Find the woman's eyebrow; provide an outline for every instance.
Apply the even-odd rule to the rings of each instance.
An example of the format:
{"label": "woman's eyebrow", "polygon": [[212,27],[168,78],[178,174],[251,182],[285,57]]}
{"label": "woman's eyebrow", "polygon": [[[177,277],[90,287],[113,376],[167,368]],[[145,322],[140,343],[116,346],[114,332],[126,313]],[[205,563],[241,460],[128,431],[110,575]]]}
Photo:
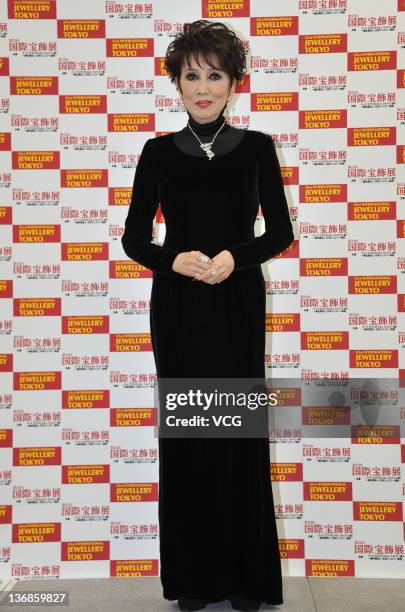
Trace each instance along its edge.
{"label": "woman's eyebrow", "polygon": [[[215,70],[215,71],[224,72],[221,69],[217,68],[209,68],[208,71]],[[184,70],[188,71],[192,71],[197,72],[198,70],[199,69],[191,68],[187,68]]]}

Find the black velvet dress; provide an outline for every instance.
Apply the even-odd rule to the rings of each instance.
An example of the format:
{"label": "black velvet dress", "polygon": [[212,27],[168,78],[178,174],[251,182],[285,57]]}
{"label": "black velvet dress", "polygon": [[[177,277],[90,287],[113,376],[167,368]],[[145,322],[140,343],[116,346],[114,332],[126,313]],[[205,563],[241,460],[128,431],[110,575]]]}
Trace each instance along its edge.
{"label": "black velvet dress", "polygon": [[[227,377],[265,378],[265,321],[266,299],[262,264],[288,247],[294,238],[275,146],[271,136],[258,131],[237,129],[225,124],[213,144],[214,156],[210,161],[189,129],[146,140],[136,169],[133,192],[122,238],[123,248],[128,257],[153,270],[150,316],[150,325],[157,376],[166,378]],[[161,579],[164,597],[169,600],[187,597],[215,602],[239,595],[271,604],[282,603],[282,577],[270,474],[269,441],[263,438],[159,438],[159,506]],[[211,257],[227,248],[235,260],[235,269],[225,281],[212,285],[172,271],[172,263],[179,252],[198,250]],[[189,114],[190,123],[203,142],[210,141],[223,122],[222,112],[211,124],[197,124]],[[166,232],[163,246],[151,243],[153,222],[159,203],[165,220]],[[265,222],[265,233],[256,238],[253,230],[260,203]]]}

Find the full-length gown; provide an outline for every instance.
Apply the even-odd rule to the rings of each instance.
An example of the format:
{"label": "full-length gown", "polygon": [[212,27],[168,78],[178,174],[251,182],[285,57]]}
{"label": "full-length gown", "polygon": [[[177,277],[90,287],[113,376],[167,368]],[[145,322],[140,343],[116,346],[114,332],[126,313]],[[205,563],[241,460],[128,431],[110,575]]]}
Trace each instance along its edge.
{"label": "full-length gown", "polygon": [[[242,131],[227,125],[214,142],[222,152],[209,160],[197,145],[195,155],[180,148],[185,131],[166,134],[146,141],[138,161],[131,200],[121,244],[127,256],[153,271],[150,313],[150,326],[157,378],[204,377],[252,377],[265,379],[265,319],[266,299],[262,264],[288,247],[294,238],[275,145],[270,135],[254,130]],[[160,573],[164,597],[169,600],[185,596],[215,602],[238,595],[272,604],[282,603],[282,577],[270,474],[269,440],[262,438],[159,438],[159,487]],[[172,263],[179,252],[197,250],[212,257],[224,249],[230,250],[235,262],[234,271],[222,282],[211,285],[173,271]],[[152,242],[153,222],[159,203],[165,220],[166,230],[163,246]],[[265,223],[265,233],[255,238],[254,227],[260,204]]]}

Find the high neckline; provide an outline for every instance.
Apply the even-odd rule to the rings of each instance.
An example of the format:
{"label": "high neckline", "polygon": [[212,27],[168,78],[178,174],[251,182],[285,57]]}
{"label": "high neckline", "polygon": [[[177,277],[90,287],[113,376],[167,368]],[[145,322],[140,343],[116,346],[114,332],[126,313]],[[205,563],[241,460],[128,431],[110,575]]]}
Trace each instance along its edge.
{"label": "high neckline", "polygon": [[[220,128],[224,122],[225,118],[223,114],[225,109],[226,105],[225,105],[217,117],[217,118],[210,122],[205,123],[201,123],[195,120],[187,109],[188,118],[188,122],[193,131],[199,136],[203,138],[206,137],[214,136]],[[229,127],[226,121],[219,133],[221,134]],[[189,129],[187,125],[187,129]]]}

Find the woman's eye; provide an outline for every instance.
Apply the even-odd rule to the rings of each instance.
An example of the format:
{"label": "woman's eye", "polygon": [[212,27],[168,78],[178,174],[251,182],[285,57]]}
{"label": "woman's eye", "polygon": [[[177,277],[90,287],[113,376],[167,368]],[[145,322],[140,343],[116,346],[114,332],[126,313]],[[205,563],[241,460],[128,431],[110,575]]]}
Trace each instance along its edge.
{"label": "woman's eye", "polygon": [[[192,77],[197,76],[193,73],[189,73],[186,77],[187,80],[190,80],[189,77]],[[221,77],[222,76],[217,73],[211,73],[210,77],[215,76],[221,78]],[[214,80],[218,80],[216,77]],[[194,79],[190,79],[192,80]]]}

